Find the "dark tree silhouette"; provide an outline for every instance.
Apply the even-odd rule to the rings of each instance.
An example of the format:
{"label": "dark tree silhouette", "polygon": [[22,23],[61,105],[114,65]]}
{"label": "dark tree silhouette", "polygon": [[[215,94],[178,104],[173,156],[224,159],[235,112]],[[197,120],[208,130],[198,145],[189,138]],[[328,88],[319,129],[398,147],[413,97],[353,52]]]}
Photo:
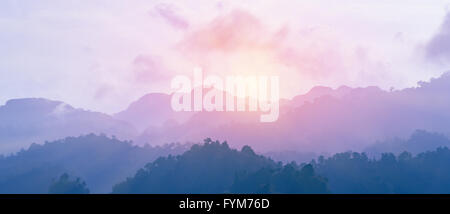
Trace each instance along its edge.
{"label": "dark tree silhouette", "polygon": [[[263,156],[257,155],[249,146],[245,146],[239,151],[230,148],[226,142],[213,141],[208,138],[203,145],[194,145],[190,150],[179,156],[170,156],[166,158],[161,158],[149,164],[144,168],[138,171],[135,176],[117,185],[113,189],[113,193],[220,193],[233,192],[242,193],[246,192],[255,193],[260,193],[279,192],[283,193],[326,192],[326,181],[318,179],[314,174],[312,166],[308,166],[300,171],[298,167],[289,165],[282,167],[281,163],[277,163]],[[254,185],[250,188],[246,187],[247,182]],[[291,182],[288,184],[283,184],[285,180]],[[246,175],[240,180],[239,175]]]}
{"label": "dark tree silhouette", "polygon": [[380,159],[370,159],[363,153],[356,153],[349,152],[336,154],[331,157],[326,159],[322,157],[314,166],[318,174],[328,177],[330,190],[334,193],[386,193],[401,193],[405,194],[414,193],[450,193],[450,150],[445,147],[433,151],[424,152],[414,156],[408,152],[404,152],[396,156],[391,153],[386,153],[382,154]]}
{"label": "dark tree silhouette", "polygon": [[79,178],[74,179],[76,180],[71,180],[68,174],[66,173],[65,173],[60,176],[58,180],[54,181],[49,188],[49,194],[89,194],[89,190],[86,186],[86,183]]}
{"label": "dark tree silhouette", "polygon": [[170,154],[181,154],[191,147],[187,145],[175,144],[167,144],[163,146],[135,146],[130,142],[113,139],[103,135],[98,135],[90,134],[85,136],[75,137],[68,137],[64,139],[46,143],[42,145],[34,144],[27,149],[17,153],[0,159],[0,193],[27,193],[40,194],[47,193],[52,180],[65,172],[69,172],[82,177],[90,186],[91,193],[107,193],[111,191],[112,186],[135,174],[137,170],[161,156],[166,156]]}
{"label": "dark tree silhouette", "polygon": [[254,173],[238,176],[236,178],[231,189],[233,193],[292,193],[329,193],[327,185],[327,181],[325,178],[315,175],[313,167],[310,163],[301,167],[294,162],[283,167],[270,169],[268,168],[264,168]]}

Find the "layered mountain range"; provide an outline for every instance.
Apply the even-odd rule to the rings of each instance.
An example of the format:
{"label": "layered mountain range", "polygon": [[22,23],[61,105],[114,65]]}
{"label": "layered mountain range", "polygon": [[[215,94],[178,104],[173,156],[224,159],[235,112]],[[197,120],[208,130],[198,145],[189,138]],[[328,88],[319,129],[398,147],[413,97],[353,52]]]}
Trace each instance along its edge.
{"label": "layered mountain range", "polygon": [[0,153],[11,153],[27,147],[32,143],[41,143],[70,136],[77,136],[91,133],[112,136],[125,140],[129,140],[138,145],[161,145],[174,142],[198,142],[208,137],[215,139],[228,140],[235,147],[240,147],[246,144],[251,145],[255,150],[260,152],[289,150],[294,151],[330,153],[348,150],[361,151],[378,141],[399,137],[407,137],[418,129],[450,135],[450,74],[448,73],[427,82],[419,82],[417,87],[398,90],[386,91],[376,87],[354,88],[343,86],[336,89],[325,87],[315,87],[305,94],[297,96],[289,100],[280,100],[280,116],[276,122],[262,124],[259,120],[260,112],[174,112],[170,105],[171,95],[158,93],[147,94],[129,105],[127,109],[112,115],[75,108],[63,102],[37,98],[16,99],[10,100],[0,107]]}

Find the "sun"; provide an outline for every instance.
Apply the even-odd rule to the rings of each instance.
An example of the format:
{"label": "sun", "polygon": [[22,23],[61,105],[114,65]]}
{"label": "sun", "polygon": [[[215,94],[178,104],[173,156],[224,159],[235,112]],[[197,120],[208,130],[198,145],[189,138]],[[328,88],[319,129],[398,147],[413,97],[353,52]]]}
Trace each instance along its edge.
{"label": "sun", "polygon": [[248,49],[246,50],[241,50],[229,56],[229,62],[228,69],[226,72],[227,75],[257,76],[268,76],[279,75],[281,67],[279,63],[277,63],[275,57],[273,53],[267,50],[256,50]]}

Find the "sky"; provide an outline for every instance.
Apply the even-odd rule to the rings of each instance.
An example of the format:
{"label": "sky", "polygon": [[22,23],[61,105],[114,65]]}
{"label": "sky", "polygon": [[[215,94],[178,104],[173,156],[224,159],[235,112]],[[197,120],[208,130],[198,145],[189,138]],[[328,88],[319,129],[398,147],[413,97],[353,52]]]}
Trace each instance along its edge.
{"label": "sky", "polygon": [[376,1],[358,0],[322,0],[308,1],[266,0],[262,1],[252,0],[231,1],[221,0],[187,0],[183,1],[123,0],[1,0],[0,8],[0,104],[14,98],[39,97],[63,101],[76,107],[108,113],[115,113],[127,107],[129,103],[150,92],[171,92],[170,80],[178,74],[191,75],[194,67],[202,67],[206,75],[276,75],[280,77],[281,97],[288,98],[304,93],[318,85],[336,88],[342,85],[361,87],[375,85],[387,90],[418,86],[417,82],[436,77],[449,70],[450,54],[450,1],[438,0],[380,0]]}

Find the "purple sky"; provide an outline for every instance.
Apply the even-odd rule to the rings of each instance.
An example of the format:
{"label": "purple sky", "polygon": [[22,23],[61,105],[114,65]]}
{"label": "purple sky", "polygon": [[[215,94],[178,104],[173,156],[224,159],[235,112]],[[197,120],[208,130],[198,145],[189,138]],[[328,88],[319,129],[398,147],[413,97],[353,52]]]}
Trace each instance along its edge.
{"label": "purple sky", "polygon": [[187,1],[114,1],[106,0],[88,1],[26,0],[20,1],[2,0],[0,7],[0,104],[11,98],[30,97],[42,97],[64,101],[78,107],[110,113],[122,110],[132,101],[149,92],[170,92],[170,80],[177,74],[191,74],[193,67],[201,65],[210,74],[275,74],[280,76],[282,97],[288,97],[305,92],[315,85],[337,87],[341,85],[358,86],[376,85],[386,89],[415,86],[418,81],[438,76],[447,70],[450,62],[450,26],[447,14],[450,2],[442,0],[422,0],[372,1],[352,0],[282,1],[276,0],[258,1],[254,0],[238,1],[199,0]]}

